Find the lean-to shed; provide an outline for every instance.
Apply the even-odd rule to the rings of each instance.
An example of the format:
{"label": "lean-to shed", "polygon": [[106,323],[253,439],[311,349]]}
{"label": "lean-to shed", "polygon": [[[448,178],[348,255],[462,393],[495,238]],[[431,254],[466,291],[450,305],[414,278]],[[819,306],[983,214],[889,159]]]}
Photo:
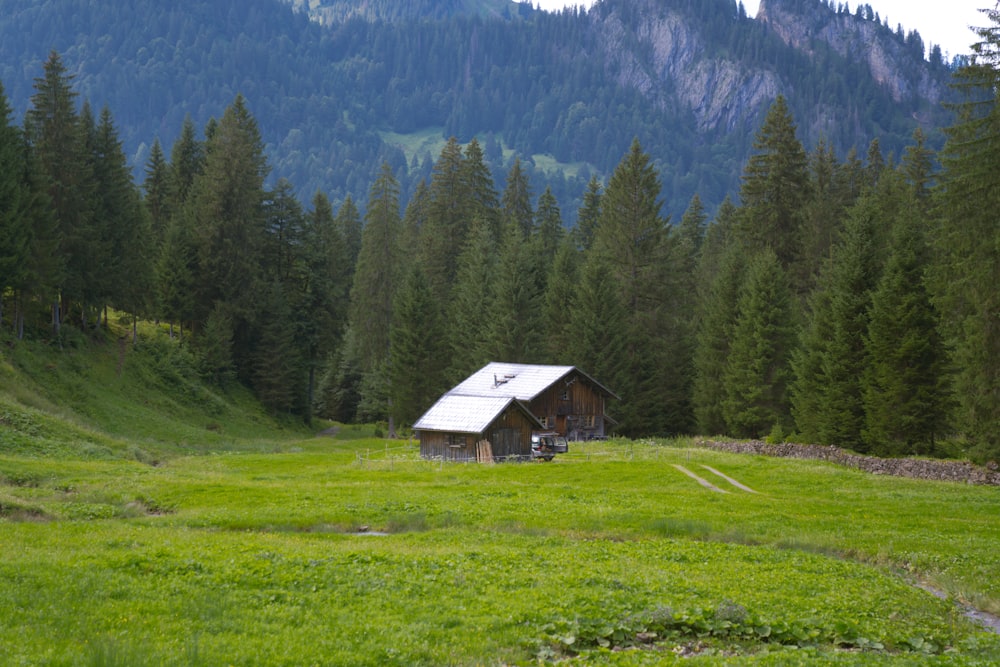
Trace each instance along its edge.
{"label": "lean-to shed", "polygon": [[[531,433],[543,427],[523,403],[515,398],[506,396],[489,397],[445,394],[413,426],[420,434],[421,455],[425,458],[441,458],[454,461],[476,461],[488,456],[491,460],[528,459],[531,454]],[[489,442],[489,447],[484,447],[483,442]]]}

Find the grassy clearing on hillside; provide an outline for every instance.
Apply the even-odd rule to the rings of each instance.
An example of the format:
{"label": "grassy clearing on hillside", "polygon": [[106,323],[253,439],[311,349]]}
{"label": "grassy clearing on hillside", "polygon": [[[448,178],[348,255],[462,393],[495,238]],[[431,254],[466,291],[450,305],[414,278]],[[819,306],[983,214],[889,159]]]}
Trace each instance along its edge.
{"label": "grassy clearing on hillside", "polygon": [[[372,428],[340,426],[333,436],[316,437],[299,424],[273,420],[245,392],[212,390],[199,382],[182,348],[158,331],[146,331],[137,347],[122,348],[114,337],[91,348],[69,345],[56,355],[36,344],[18,344],[0,363],[0,665],[360,665],[523,664],[564,660],[577,664],[927,664],[988,665],[1000,662],[1000,637],[982,632],[964,616],[960,602],[1000,612],[1000,532],[997,489],[873,476],[819,462],[733,455],[690,448],[690,441],[580,443],[551,463],[480,465],[422,461],[415,443],[371,438]],[[943,600],[914,585],[922,581],[950,594]]]}

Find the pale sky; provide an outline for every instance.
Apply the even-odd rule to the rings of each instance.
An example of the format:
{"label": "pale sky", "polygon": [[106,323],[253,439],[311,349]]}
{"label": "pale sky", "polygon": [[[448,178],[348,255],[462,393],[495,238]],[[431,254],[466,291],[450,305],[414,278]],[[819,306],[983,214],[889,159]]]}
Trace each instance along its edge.
{"label": "pale sky", "polygon": [[[846,0],[852,12],[861,4],[870,4],[883,21],[888,17],[890,26],[894,31],[898,23],[903,25],[904,33],[916,29],[926,45],[939,44],[943,51],[953,56],[970,52],[969,45],[976,41],[976,36],[967,26],[972,25],[977,27],[986,25],[985,18],[977,9],[995,7],[997,3],[992,0],[865,0],[859,3],[855,0]],[[570,6],[590,6],[594,0],[530,0],[534,5],[550,10]],[[742,0],[749,16],[756,16],[759,0]]]}

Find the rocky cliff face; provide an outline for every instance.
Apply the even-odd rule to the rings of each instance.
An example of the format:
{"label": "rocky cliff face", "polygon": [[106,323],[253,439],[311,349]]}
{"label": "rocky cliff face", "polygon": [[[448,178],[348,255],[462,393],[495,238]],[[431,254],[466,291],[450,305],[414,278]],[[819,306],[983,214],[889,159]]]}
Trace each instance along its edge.
{"label": "rocky cliff face", "polygon": [[753,127],[756,111],[772,102],[780,90],[778,76],[770,70],[747,67],[727,58],[709,56],[705,41],[696,24],[679,11],[661,2],[645,1],[630,7],[631,12],[639,12],[643,18],[638,24],[623,15],[623,7],[591,12],[592,19],[606,58],[621,85],[638,89],[661,106],[679,104],[693,114],[700,130],[721,130],[729,132]]}
{"label": "rocky cliff face", "polygon": [[941,102],[944,94],[944,87],[941,81],[934,78],[925,66],[914,71],[912,53],[887,27],[872,19],[847,12],[838,13],[819,0],[760,0],[757,20],[765,23],[788,44],[808,53],[812,53],[817,42],[826,43],[844,58],[859,58],[866,62],[874,79],[889,90],[896,102],[916,96],[927,100],[935,105]]}

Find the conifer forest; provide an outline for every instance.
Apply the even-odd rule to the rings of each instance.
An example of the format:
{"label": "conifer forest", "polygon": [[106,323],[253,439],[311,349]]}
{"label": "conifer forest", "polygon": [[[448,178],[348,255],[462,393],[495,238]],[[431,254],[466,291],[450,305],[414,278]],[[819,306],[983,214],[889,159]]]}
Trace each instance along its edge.
{"label": "conifer forest", "polygon": [[63,352],[106,329],[109,320],[159,322],[176,341],[175,363],[221,386],[245,384],[273,413],[352,422],[384,421],[398,429],[410,425],[448,388],[489,361],[576,365],[619,394],[609,409],[621,434],[633,437],[697,434],[828,444],[879,455],[961,456],[982,462],[1000,459],[1000,127],[1000,12],[990,11],[971,58],[953,74],[957,98],[942,150],[934,150],[919,128],[899,155],[872,144],[845,152],[822,139],[805,146],[791,105],[779,94],[757,129],[738,187],[717,207],[708,207],[697,194],[686,203],[664,202],[662,177],[640,140],[634,140],[607,179],[593,175],[568,212],[550,187],[536,192],[525,166],[515,159],[501,183],[493,177],[478,139],[448,140],[425,178],[406,196],[389,161],[370,175],[370,191],[331,200],[322,190],[301,202],[294,183],[273,175],[250,103],[238,93],[222,114],[199,127],[188,117],[170,147],[152,139],[141,179],[133,176],[111,108],[94,109],[78,92],[60,54],[54,50],[37,75],[29,109],[17,119],[0,83],[0,339],[13,346],[25,338],[47,341]]}

